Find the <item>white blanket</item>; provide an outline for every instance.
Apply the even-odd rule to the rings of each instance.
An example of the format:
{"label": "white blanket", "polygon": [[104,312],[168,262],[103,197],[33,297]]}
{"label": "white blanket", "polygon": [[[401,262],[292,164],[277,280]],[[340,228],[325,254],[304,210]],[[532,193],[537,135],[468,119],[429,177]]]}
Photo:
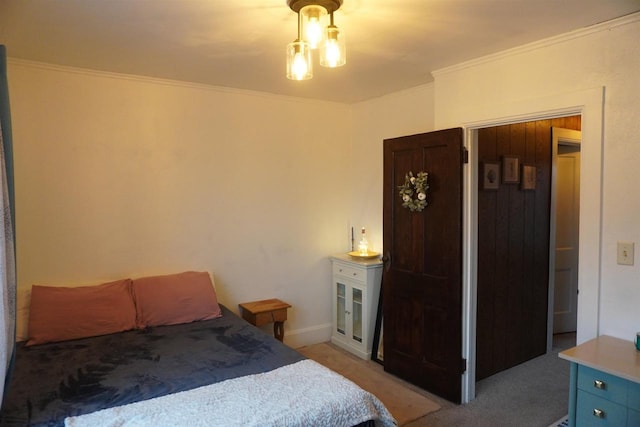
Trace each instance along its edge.
{"label": "white blanket", "polygon": [[375,420],[376,426],[396,426],[396,422],[381,402],[374,396],[338,374],[311,360],[304,360],[269,372],[237,378],[187,391],[138,402],[65,419],[65,427],[114,427],[118,426],[136,427],[187,426],[191,427],[206,426],[345,426],[353,426],[368,420]]}

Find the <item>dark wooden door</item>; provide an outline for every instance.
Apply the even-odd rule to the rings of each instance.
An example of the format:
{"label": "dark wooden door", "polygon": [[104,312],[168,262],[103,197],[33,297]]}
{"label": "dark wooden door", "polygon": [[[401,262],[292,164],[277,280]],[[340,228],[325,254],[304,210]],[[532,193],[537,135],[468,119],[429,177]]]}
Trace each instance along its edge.
{"label": "dark wooden door", "polygon": [[[384,140],[384,193],[383,242],[386,264],[383,276],[384,356],[385,370],[421,387],[454,402],[461,401],[461,375],[465,370],[462,354],[462,169],[463,160],[462,129],[458,128]],[[410,171],[414,175],[423,171],[428,173],[427,206],[421,211],[412,211],[404,207],[398,188],[405,183],[405,177]]]}
{"label": "dark wooden door", "polygon": [[535,167],[535,189],[526,189],[519,183],[506,183],[500,178],[498,188],[487,190],[480,187],[478,194],[477,320],[476,325],[476,381],[488,377],[545,353],[547,348],[550,209],[552,153],[551,146],[551,127],[561,127],[578,130],[581,126],[581,116],[572,116],[485,128],[478,131],[478,159],[481,165],[496,164],[501,166],[504,156],[516,156],[522,165]]}

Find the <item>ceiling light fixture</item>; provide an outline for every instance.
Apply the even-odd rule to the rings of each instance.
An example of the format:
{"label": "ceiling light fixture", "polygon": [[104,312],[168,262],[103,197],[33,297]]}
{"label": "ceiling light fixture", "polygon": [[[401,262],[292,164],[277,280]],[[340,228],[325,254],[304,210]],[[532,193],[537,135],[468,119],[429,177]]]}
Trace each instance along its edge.
{"label": "ceiling light fixture", "polygon": [[[346,52],[344,34],[334,23],[333,13],[341,7],[343,0],[287,0],[288,5],[298,16],[298,34],[297,39],[287,45],[287,78],[294,80],[307,80],[313,78],[313,66],[311,56],[311,49],[320,49],[320,65],[331,68],[339,67],[346,63]],[[330,19],[328,26],[325,22],[328,15]]]}

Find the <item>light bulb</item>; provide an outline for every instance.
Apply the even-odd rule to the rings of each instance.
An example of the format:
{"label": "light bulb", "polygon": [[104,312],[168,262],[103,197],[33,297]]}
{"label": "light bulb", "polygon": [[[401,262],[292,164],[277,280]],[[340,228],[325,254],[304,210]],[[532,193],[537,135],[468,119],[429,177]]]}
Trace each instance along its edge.
{"label": "light bulb", "polygon": [[309,45],[310,49],[316,49],[320,46],[325,34],[326,21],[327,10],[323,7],[316,5],[309,5],[302,8],[300,12],[303,18],[302,22],[303,28],[303,38]]}
{"label": "light bulb", "polygon": [[336,26],[331,25],[327,29],[327,37],[320,50],[320,65],[327,67],[333,68],[341,66],[346,63],[346,51],[344,39],[344,35],[340,32]]}
{"label": "light bulb", "polygon": [[306,42],[297,40],[287,45],[287,71],[286,75],[288,79],[295,80],[306,80],[312,78],[312,71],[311,52]]}
{"label": "light bulb", "polygon": [[340,60],[341,55],[338,43],[334,40],[327,40],[325,50],[326,48],[324,57],[325,61],[325,66],[332,67],[336,67]]}
{"label": "light bulb", "polygon": [[322,39],[322,27],[318,17],[314,17],[309,19],[307,26],[305,39],[307,40],[309,44],[312,49],[316,49],[318,47],[319,43]]}
{"label": "light bulb", "polygon": [[297,80],[302,80],[308,71],[308,66],[306,62],[305,58],[303,54],[299,52],[295,54],[292,67],[292,71],[294,76]]}

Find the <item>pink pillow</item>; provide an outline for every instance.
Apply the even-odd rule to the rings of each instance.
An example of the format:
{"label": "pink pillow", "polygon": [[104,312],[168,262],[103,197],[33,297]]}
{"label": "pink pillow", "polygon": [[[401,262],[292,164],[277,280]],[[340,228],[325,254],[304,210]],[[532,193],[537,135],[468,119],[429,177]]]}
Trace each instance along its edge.
{"label": "pink pillow", "polygon": [[125,279],[94,286],[68,287],[58,287],[34,285],[32,288],[29,321],[29,339],[26,344],[27,346],[115,333],[134,329],[136,325],[136,312],[132,296],[131,279]]}
{"label": "pink pillow", "polygon": [[216,318],[222,315],[210,275],[206,272],[184,272],[179,274],[145,277],[133,280],[133,292],[135,300],[137,315],[137,326],[141,328],[153,326],[177,324]]}

